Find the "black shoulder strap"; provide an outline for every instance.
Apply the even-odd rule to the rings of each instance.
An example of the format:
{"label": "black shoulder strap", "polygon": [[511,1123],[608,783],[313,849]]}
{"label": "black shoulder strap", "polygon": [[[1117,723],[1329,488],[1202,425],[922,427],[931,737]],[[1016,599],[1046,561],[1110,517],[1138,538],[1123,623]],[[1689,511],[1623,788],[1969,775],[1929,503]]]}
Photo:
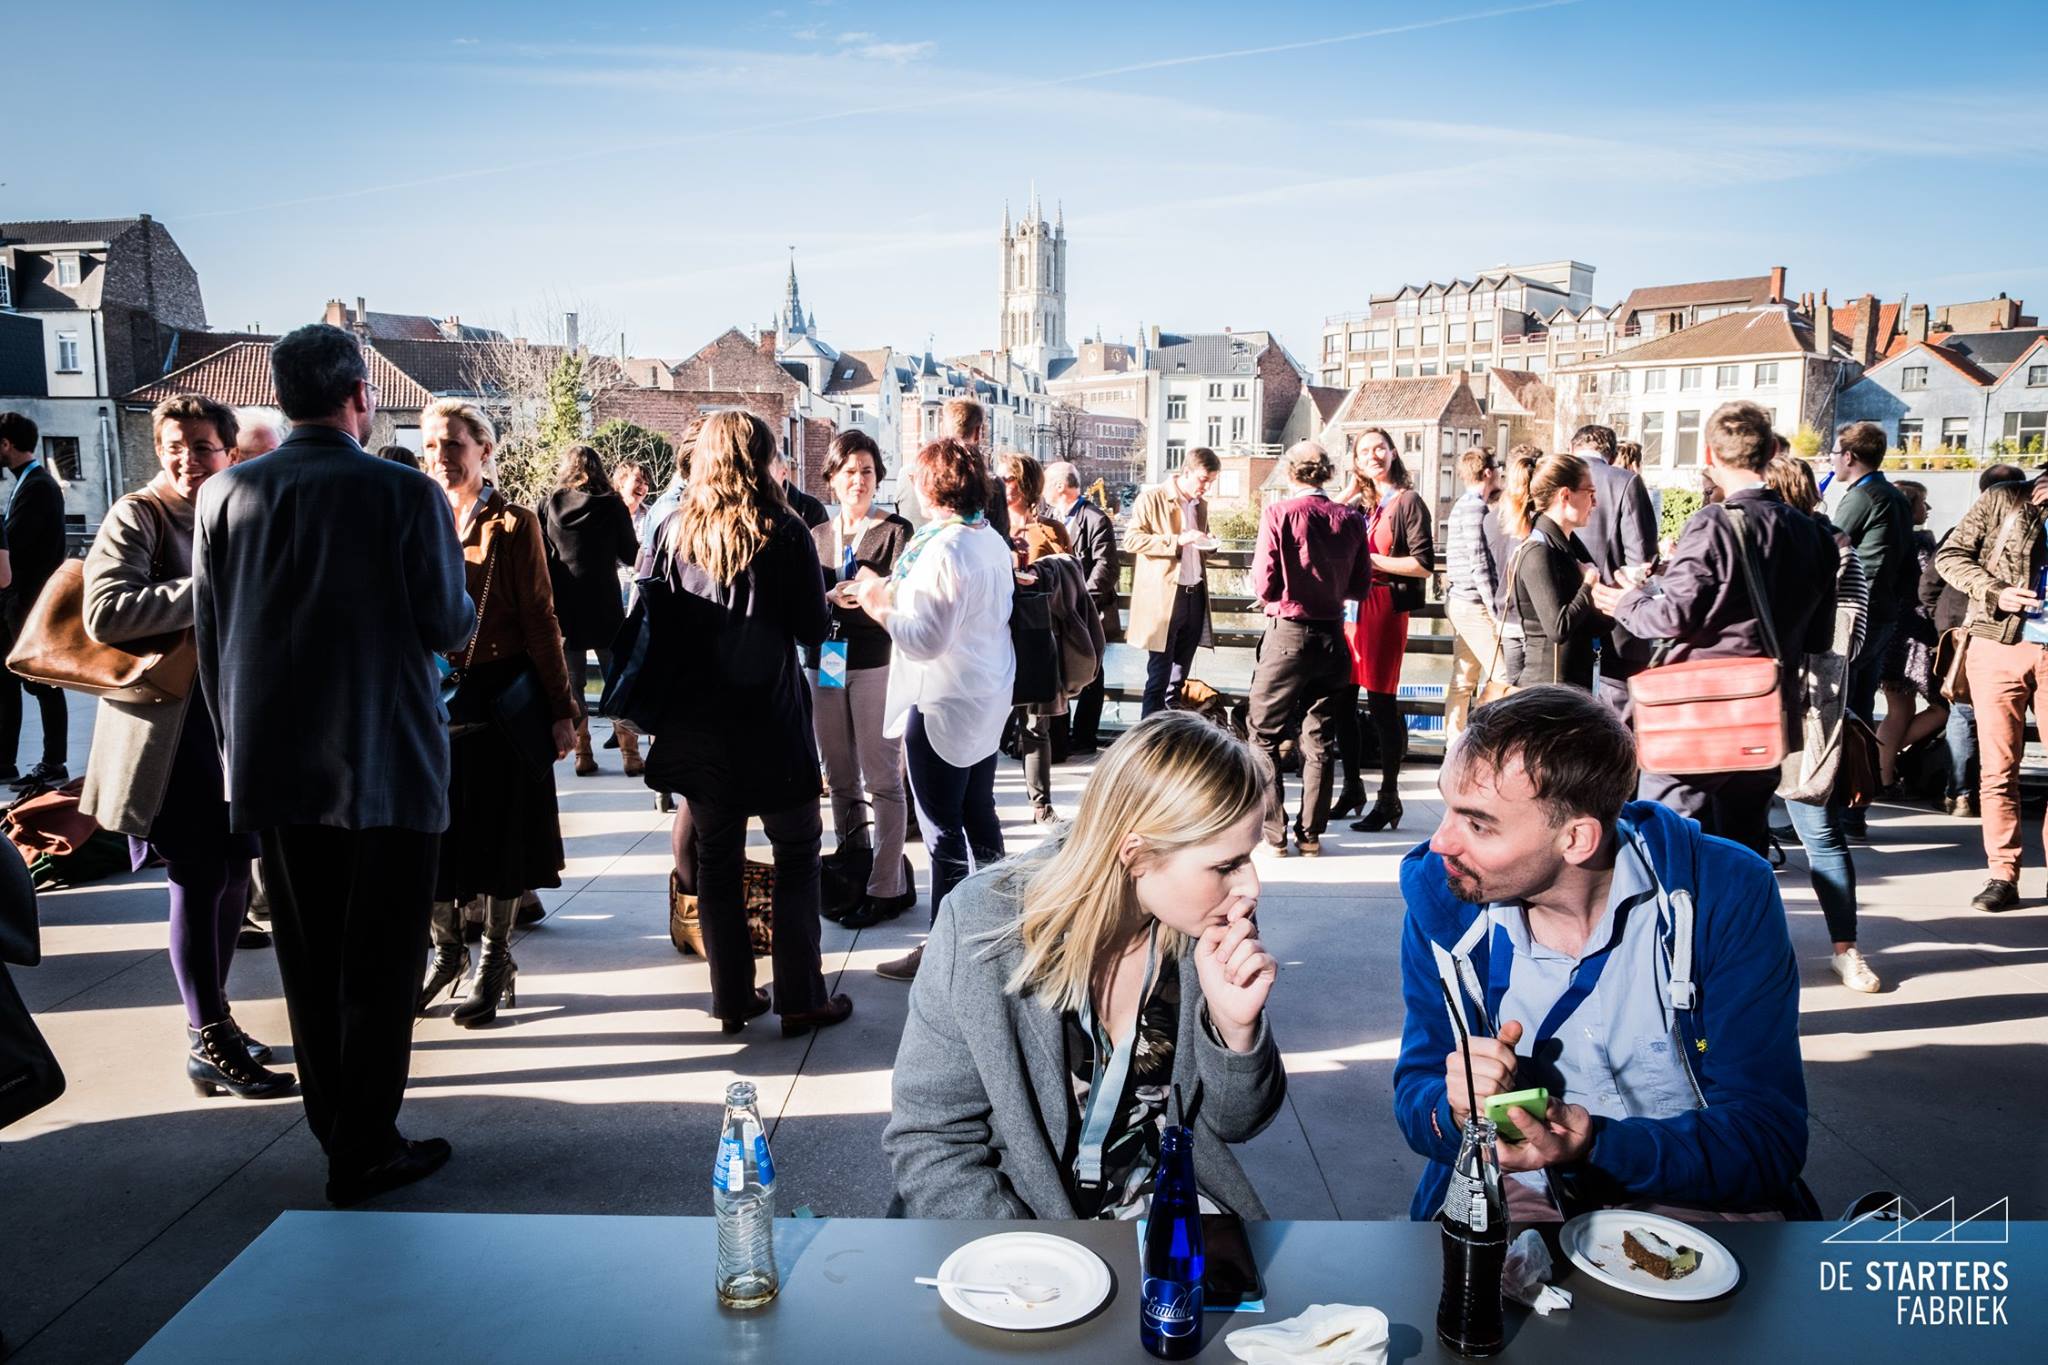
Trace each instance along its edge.
{"label": "black shoulder strap", "polygon": [[1773,659],[1783,660],[1769,597],[1763,587],[1762,576],[1755,561],[1755,554],[1746,533],[1746,518],[1741,509],[1724,503],[1724,509],[1735,532],[1739,559],[1747,588],[1757,613],[1765,644]]}

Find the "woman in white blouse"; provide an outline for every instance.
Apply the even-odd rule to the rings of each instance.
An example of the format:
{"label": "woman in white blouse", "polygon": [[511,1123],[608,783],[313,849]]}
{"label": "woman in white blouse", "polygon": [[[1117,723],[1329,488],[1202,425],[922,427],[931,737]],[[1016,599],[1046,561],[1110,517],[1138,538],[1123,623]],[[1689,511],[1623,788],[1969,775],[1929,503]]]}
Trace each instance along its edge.
{"label": "woman in white blouse", "polygon": [[[1015,664],[1009,629],[1014,580],[1010,545],[986,520],[992,481],[976,448],[950,438],[925,445],[908,472],[929,519],[897,559],[890,577],[865,577],[854,590],[860,606],[889,632],[894,648],[885,708],[884,734],[901,738],[910,787],[933,866],[931,902],[934,922],[947,893],[977,867],[999,860],[1006,852],[994,802],[994,777],[1001,734],[1011,709]],[[913,980],[922,956],[922,948],[877,970],[890,979]]]}

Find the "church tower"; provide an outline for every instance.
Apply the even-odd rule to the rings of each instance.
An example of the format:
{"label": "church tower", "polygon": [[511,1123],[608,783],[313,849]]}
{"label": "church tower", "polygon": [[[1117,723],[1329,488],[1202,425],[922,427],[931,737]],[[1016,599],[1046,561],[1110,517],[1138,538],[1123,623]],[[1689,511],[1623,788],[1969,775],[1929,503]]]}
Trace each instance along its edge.
{"label": "church tower", "polygon": [[1006,204],[1002,237],[1002,275],[999,350],[1008,352],[1013,362],[1044,375],[1051,359],[1072,356],[1066,337],[1066,246],[1062,208],[1056,207],[1056,220],[1049,224],[1043,218],[1034,185],[1026,218],[1013,229]]}

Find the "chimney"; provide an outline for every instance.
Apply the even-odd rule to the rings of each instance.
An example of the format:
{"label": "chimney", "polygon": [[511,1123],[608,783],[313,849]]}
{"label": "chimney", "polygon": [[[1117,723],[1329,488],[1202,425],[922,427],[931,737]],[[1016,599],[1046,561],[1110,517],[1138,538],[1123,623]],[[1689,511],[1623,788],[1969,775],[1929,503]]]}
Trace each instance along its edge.
{"label": "chimney", "polygon": [[325,324],[339,328],[348,326],[348,319],[345,304],[339,299],[331,299],[326,302],[322,320]]}
{"label": "chimney", "polygon": [[1782,266],[1773,266],[1769,274],[1769,302],[1780,303],[1785,302],[1786,268]]}
{"label": "chimney", "polygon": [[1859,300],[1859,312],[1852,340],[1852,357],[1867,370],[1877,362],[1876,343],[1877,303],[1873,294],[1867,293]]}
{"label": "chimney", "polygon": [[568,351],[574,353],[579,350],[578,327],[578,318],[576,312],[566,312],[564,324],[565,344]]}
{"label": "chimney", "polygon": [[1906,331],[1909,340],[1916,342],[1924,342],[1928,340],[1930,329],[1930,310],[1927,304],[1912,305],[1909,310]]}
{"label": "chimney", "polygon": [[760,335],[758,343],[760,353],[772,361],[775,355],[777,332],[773,330],[763,330]]}
{"label": "chimney", "polygon": [[1830,353],[1832,345],[1832,310],[1828,300],[1827,292],[1823,289],[1811,311],[1814,349],[1816,353],[1824,356]]}
{"label": "chimney", "polygon": [[367,322],[367,315],[366,302],[363,296],[358,296],[353,323],[353,328],[360,338],[367,339],[369,334],[369,328]]}
{"label": "chimney", "polygon": [[1157,324],[1151,324],[1148,330],[1146,343],[1149,349],[1158,349],[1161,344],[1161,330]]}

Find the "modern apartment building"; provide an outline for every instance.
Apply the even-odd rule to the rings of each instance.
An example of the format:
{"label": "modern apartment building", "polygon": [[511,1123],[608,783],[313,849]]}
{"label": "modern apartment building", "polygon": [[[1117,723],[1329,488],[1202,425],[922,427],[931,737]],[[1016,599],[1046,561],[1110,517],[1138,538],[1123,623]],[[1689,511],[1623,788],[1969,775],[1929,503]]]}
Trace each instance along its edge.
{"label": "modern apartment building", "polygon": [[1369,308],[1326,318],[1316,370],[1320,384],[1347,388],[1368,380],[1433,377],[1459,372],[1481,374],[1495,366],[1541,373],[1606,351],[1611,343],[1609,310],[1592,303],[1594,266],[1565,259],[1535,265],[1496,267],[1473,278],[1413,285],[1372,297]]}

